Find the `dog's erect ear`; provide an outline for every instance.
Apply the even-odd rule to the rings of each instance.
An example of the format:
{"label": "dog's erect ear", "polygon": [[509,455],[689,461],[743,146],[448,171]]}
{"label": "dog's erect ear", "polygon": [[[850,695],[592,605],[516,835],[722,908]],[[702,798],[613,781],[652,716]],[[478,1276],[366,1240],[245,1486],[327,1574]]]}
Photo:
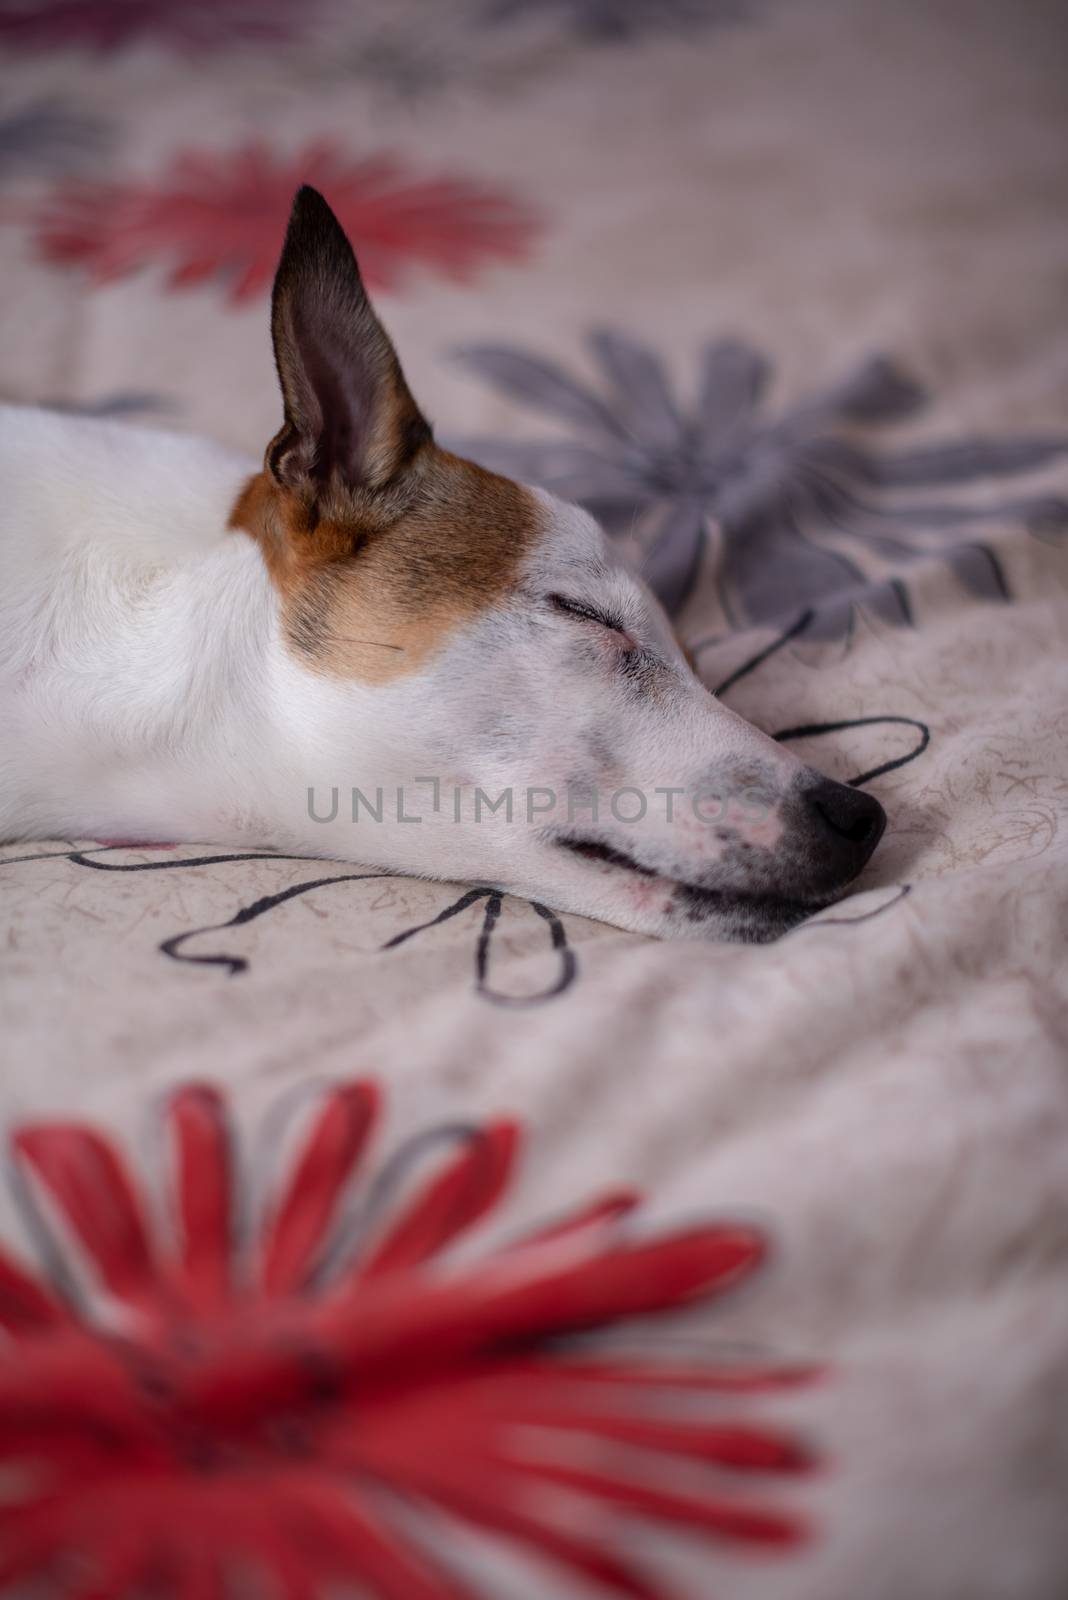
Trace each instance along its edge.
{"label": "dog's erect ear", "polygon": [[272,337],[284,404],[284,424],[267,449],[266,465],[277,482],[311,500],[330,485],[377,490],[392,481],[430,436],[430,429],[410,394],[391,343],[370,305],[350,243],[327,203],[317,191],[305,185],[295,199],[274,284],[272,300]]}

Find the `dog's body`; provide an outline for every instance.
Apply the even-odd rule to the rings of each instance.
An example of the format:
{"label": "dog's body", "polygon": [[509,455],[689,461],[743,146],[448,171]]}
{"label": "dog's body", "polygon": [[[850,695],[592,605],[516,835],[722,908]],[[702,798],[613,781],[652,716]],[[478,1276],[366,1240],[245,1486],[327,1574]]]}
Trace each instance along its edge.
{"label": "dog's body", "polygon": [[[107,835],[146,839],[250,838],[242,820],[259,792],[261,758],[271,746],[265,727],[272,696],[285,693],[273,670],[286,659],[277,649],[270,586],[261,557],[249,540],[224,536],[230,508],[256,466],[198,440],[32,410],[4,408],[0,415],[0,469],[8,486],[0,560],[0,836]],[[272,759],[285,760],[276,742]]]}
{"label": "dog's body", "polygon": [[18,408],[0,411],[0,458],[6,490],[0,530],[0,837],[90,836],[267,844],[431,876],[488,882],[643,932],[770,938],[837,894],[869,858],[883,825],[876,801],[823,779],[715,702],[690,672],[658,606],[582,512],[455,458],[435,444],[365,296],[351,252],[324,201],[304,190],[296,203],[274,293],[273,330],[286,416],[262,469],[202,441]]}

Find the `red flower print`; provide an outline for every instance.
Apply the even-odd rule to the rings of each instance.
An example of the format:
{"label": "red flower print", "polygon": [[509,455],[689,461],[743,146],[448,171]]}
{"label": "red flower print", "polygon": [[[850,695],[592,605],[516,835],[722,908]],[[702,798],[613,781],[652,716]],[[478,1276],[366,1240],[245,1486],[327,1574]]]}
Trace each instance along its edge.
{"label": "red flower print", "polygon": [[149,1200],[112,1143],[77,1122],[23,1126],[12,1135],[16,1199],[49,1266],[45,1281],[5,1254],[0,1260],[0,1472],[0,1588],[50,1580],[52,1594],[195,1600],[226,1595],[235,1577],[255,1592],[309,1600],[347,1582],[372,1600],[487,1600],[449,1561],[449,1525],[487,1532],[615,1595],[661,1600],[668,1592],[631,1554],[635,1522],[678,1526],[730,1546],[788,1548],[805,1537],[800,1519],[738,1489],[808,1467],[810,1457],[791,1435],[737,1418],[739,1396],[807,1381],[813,1373],[771,1366],[679,1365],[598,1349],[597,1331],[732,1290],[761,1260],[762,1238],[749,1228],[716,1222],[650,1236],[633,1230],[636,1196],[612,1194],[501,1247],[451,1250],[498,1203],[515,1165],[519,1133],[514,1123],[436,1128],[405,1144],[369,1183],[359,1181],[379,1109],[374,1084],[351,1081],[268,1117],[265,1143],[291,1143],[288,1174],[252,1216],[222,1096],[207,1086],[183,1087],[167,1103],[159,1171],[169,1175],[170,1197],[153,1227]]}
{"label": "red flower print", "polygon": [[46,260],[85,267],[97,283],[119,278],[157,260],[174,264],[169,284],[176,289],[221,276],[231,283],[231,298],[238,303],[265,291],[272,281],[294,193],[305,182],[323,191],[355,246],[365,280],[371,288],[395,287],[408,266],[418,262],[461,282],[484,260],[521,258],[531,245],[534,218],[506,195],[491,186],[456,178],[421,179],[409,176],[401,162],[385,155],[351,163],[331,144],[319,142],[289,161],[276,159],[263,144],[252,144],[222,157],[192,152],[182,153],[159,183],[72,181],[60,187],[36,218],[38,246]]}
{"label": "red flower print", "polygon": [[0,8],[0,43],[26,50],[47,50],[74,46],[108,53],[142,41],[151,41],[191,53],[200,53],[233,43],[285,40],[294,34],[315,4],[315,0],[304,0],[299,8],[289,0],[4,0]]}

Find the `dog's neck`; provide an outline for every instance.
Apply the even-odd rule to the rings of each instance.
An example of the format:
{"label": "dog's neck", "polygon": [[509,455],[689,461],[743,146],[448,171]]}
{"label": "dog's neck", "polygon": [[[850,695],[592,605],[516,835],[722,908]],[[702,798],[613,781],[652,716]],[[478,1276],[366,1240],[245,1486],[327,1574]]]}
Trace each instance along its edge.
{"label": "dog's neck", "polygon": [[[230,510],[254,464],[202,442],[30,411],[6,413],[0,464],[9,485],[0,568],[0,731],[0,745],[22,751],[23,781],[15,783],[15,816],[0,817],[0,830],[43,835],[95,829],[141,838],[239,838],[268,843],[278,832],[271,790],[288,768],[291,779],[305,758],[291,668],[278,635],[277,602],[260,553],[249,537],[226,529]],[[37,797],[44,791],[55,797],[46,816]]]}

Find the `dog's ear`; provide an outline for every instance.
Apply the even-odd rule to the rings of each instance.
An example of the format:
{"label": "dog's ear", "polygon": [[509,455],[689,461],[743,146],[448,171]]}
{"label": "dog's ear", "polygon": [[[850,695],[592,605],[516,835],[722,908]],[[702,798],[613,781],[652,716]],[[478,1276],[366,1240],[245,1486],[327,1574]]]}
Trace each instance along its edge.
{"label": "dog's ear", "polygon": [[284,424],[267,449],[266,464],[275,481],[312,501],[330,487],[377,491],[395,479],[431,434],[410,393],[391,343],[369,302],[351,245],[331,209],[316,189],[301,187],[293,205],[272,295],[272,337],[284,404]]}

